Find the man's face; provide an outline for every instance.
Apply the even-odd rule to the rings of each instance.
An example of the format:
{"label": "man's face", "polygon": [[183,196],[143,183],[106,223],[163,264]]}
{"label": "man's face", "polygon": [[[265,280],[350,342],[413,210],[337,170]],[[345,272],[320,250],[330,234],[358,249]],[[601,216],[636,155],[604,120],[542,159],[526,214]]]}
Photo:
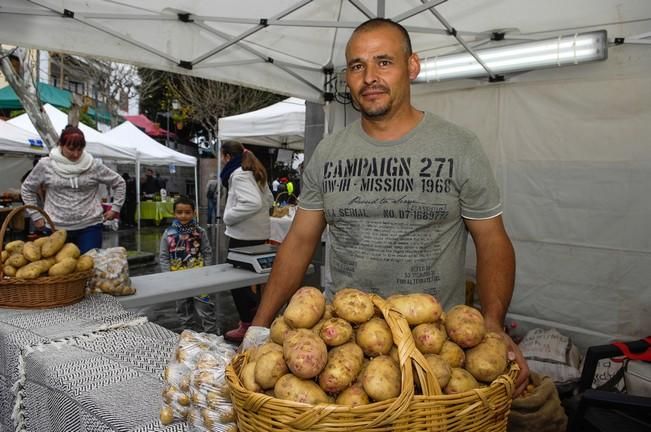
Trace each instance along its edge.
{"label": "man's face", "polygon": [[347,64],[346,77],[353,99],[365,118],[372,119],[380,119],[410,104],[410,81],[416,78],[420,69],[417,54],[407,55],[403,38],[399,30],[389,26],[381,26],[374,29],[358,32],[352,36],[347,46],[346,52]]}

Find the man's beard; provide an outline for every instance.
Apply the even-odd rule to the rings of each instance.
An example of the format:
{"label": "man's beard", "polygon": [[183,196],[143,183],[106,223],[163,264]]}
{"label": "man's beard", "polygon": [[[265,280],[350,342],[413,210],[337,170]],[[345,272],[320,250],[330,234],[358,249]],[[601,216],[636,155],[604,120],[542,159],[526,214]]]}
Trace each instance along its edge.
{"label": "man's beard", "polygon": [[[356,101],[357,107],[364,117],[374,119],[380,118],[384,116],[389,112],[391,108],[392,103],[390,100],[383,105],[372,107],[367,109],[360,103]],[[379,88],[385,91],[388,96],[389,90],[384,87],[379,85]],[[360,93],[360,99],[362,98],[361,94],[367,89],[365,87]]]}

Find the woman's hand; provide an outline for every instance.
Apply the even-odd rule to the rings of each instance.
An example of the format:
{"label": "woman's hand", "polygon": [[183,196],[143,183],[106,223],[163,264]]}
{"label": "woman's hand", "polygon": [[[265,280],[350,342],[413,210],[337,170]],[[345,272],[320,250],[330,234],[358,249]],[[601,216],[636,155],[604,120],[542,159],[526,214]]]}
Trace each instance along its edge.
{"label": "woman's hand", "polygon": [[109,210],[104,213],[104,220],[112,220],[118,217],[119,215],[119,213],[113,210]]}

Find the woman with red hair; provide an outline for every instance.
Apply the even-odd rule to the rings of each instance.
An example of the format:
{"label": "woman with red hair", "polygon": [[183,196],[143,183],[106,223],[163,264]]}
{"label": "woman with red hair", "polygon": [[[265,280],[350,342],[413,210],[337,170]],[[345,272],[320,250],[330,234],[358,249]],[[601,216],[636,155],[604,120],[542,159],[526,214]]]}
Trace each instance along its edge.
{"label": "woman with red hair", "polygon": [[[125,198],[125,181],[120,175],[107,167],[100,161],[93,158],[85,149],[86,141],[83,133],[78,127],[68,126],[62,131],[57,148],[51,149],[49,157],[42,158],[22,184],[21,191],[22,198],[25,204],[37,205],[38,192],[41,187],[45,190],[44,210],[52,220],[57,229],[65,229],[68,233],[68,240],[76,244],[82,253],[94,248],[102,248],[102,222],[118,217]],[[99,190],[100,183],[111,189],[113,198],[112,208],[105,213],[101,204]],[[45,229],[45,220],[39,212],[27,210],[37,230]]]}

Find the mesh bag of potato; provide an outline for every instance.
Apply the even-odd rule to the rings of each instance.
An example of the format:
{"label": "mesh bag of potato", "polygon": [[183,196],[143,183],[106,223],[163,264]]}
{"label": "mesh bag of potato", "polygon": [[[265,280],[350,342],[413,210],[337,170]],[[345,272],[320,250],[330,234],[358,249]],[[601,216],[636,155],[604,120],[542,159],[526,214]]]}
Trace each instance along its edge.
{"label": "mesh bag of potato", "polygon": [[161,424],[167,425],[175,421],[185,421],[196,431],[236,432],[237,428],[234,422],[234,414],[225,378],[224,369],[235,354],[234,349],[219,336],[187,330],[181,333],[177,347],[170,362],[164,371],[164,379],[163,402],[160,413]]}
{"label": "mesh bag of potato", "polygon": [[89,292],[94,293],[104,293],[118,296],[134,294],[135,290],[130,281],[127,257],[127,250],[123,247],[115,247],[106,249],[93,249],[85,254],[93,258],[95,263],[95,268],[93,276],[88,285]]}
{"label": "mesh bag of potato", "polygon": [[350,288],[339,291],[329,306],[320,290],[312,287],[302,287],[291,298],[282,316],[277,317],[270,329],[271,341],[236,356],[226,370],[239,431],[387,431],[391,430],[464,431],[505,431],[518,367],[508,362],[507,347],[500,334],[487,332],[481,312],[464,305],[456,306],[444,313],[436,298],[426,294],[395,295],[385,299]]}

